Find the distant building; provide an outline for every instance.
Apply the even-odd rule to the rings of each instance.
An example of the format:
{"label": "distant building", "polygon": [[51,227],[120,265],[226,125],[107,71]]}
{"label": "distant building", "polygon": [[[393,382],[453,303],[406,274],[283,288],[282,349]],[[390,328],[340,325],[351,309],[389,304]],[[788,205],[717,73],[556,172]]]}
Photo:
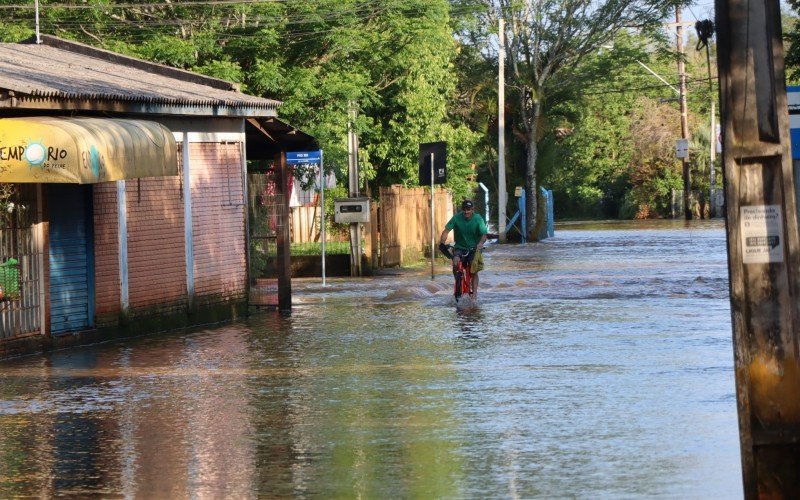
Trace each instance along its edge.
{"label": "distant building", "polygon": [[272,221],[272,262],[282,280],[280,294],[284,307],[290,299],[288,248],[288,224],[283,223],[288,209],[285,151],[316,149],[315,139],[277,119],[278,101],[243,94],[233,83],[128,57],[74,42],[43,36],[42,43],[0,44],[0,196],[0,288],[0,356],[142,332],[221,320],[246,314],[250,284],[256,282],[249,269],[248,201],[262,200],[259,193],[248,194],[248,164],[259,163],[276,177],[258,186],[271,185]]}

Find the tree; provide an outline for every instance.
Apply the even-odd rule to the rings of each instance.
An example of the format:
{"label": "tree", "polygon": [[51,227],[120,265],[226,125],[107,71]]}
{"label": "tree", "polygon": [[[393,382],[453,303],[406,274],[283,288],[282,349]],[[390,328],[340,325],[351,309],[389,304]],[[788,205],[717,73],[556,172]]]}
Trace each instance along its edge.
{"label": "tree", "polygon": [[[642,64],[675,83],[675,55],[665,39],[660,46],[649,38],[622,33],[596,54],[589,56],[571,72],[570,80],[583,81],[580,93],[566,88],[573,95],[549,94],[558,104],[548,107],[544,123],[556,133],[545,133],[539,143],[540,159],[537,178],[554,191],[558,215],[574,217],[661,217],[670,215],[671,189],[681,189],[679,163],[675,157],[675,140],[679,135],[680,115],[675,91],[656,79]],[[687,58],[687,71],[691,82],[689,124],[693,134],[691,158],[701,171],[707,169],[709,148],[707,122],[709,107],[707,73],[704,53],[690,51]],[[701,177],[693,175],[696,189]]]}
{"label": "tree", "polygon": [[[345,176],[347,161],[346,137],[352,108],[356,110],[355,128],[360,138],[361,181],[415,184],[418,143],[444,139],[450,143],[448,185],[458,197],[466,195],[472,188],[467,181],[477,137],[456,115],[449,112],[449,104],[457,99],[454,60],[457,54],[448,0],[288,0],[277,2],[171,2],[112,3],[102,0],[87,0],[78,9],[66,3],[50,4],[42,13],[42,31],[176,67],[238,82],[244,91],[284,101],[280,116],[315,136],[325,151],[326,168]],[[33,10],[16,2],[5,13],[2,39],[15,42],[32,34]],[[0,0],[0,6],[13,1]]]}
{"label": "tree", "polygon": [[485,9],[480,13],[483,26],[497,26],[498,17],[505,19],[506,43],[510,69],[509,86],[513,87],[526,151],[526,165],[525,174],[528,233],[529,240],[536,240],[537,208],[537,177],[538,143],[542,135],[541,125],[547,107],[558,103],[548,97],[556,91],[575,84],[570,78],[570,72],[623,29],[649,29],[661,23],[674,4],[644,0],[538,0],[481,0]]}
{"label": "tree", "polygon": [[791,9],[791,12],[782,11],[782,28],[786,50],[785,60],[787,84],[795,85],[800,83],[800,24],[798,21],[798,12],[800,12],[800,0],[788,0],[787,2]]}

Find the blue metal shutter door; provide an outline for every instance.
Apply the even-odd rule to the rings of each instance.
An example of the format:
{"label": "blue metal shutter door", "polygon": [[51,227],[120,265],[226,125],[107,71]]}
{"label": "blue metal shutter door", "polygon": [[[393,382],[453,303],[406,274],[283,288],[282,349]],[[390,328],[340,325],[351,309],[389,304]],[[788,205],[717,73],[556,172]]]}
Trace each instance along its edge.
{"label": "blue metal shutter door", "polygon": [[50,242],[49,256],[50,274],[50,314],[52,334],[83,330],[91,327],[93,322],[93,277],[91,204],[89,196],[91,192],[89,186],[53,184],[49,186]]}

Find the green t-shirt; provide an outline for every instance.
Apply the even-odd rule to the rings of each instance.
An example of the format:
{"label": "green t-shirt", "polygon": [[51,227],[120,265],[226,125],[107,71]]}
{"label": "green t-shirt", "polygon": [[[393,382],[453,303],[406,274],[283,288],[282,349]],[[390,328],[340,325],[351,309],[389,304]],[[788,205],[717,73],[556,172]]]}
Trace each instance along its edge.
{"label": "green t-shirt", "polygon": [[470,250],[475,248],[483,235],[487,234],[488,230],[485,222],[480,215],[474,213],[471,219],[467,220],[462,212],[459,212],[450,219],[445,227],[448,230],[454,230],[455,248],[463,250]]}

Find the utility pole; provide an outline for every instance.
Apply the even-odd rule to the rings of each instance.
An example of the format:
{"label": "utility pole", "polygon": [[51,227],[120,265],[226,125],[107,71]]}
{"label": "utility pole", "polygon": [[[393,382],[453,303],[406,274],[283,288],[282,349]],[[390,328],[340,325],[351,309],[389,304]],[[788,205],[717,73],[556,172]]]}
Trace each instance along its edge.
{"label": "utility pole", "polygon": [[[349,197],[354,198],[359,196],[358,148],[358,139],[354,129],[356,114],[355,109],[351,101],[349,108],[348,137],[348,179]],[[361,276],[361,253],[360,223],[350,223],[350,252],[351,276]]]}
{"label": "utility pole", "polygon": [[35,0],[35,34],[36,44],[41,44],[40,27],[40,17],[39,0]]}
{"label": "utility pole", "polygon": [[501,16],[498,22],[499,26],[498,57],[498,237],[500,242],[506,242],[506,206],[507,202],[505,166],[505,142],[504,85],[505,49],[504,21]]}
{"label": "utility pole", "polygon": [[796,498],[800,488],[800,323],[800,237],[798,233],[797,195],[791,155],[779,0],[716,0],[716,18],[721,119],[724,145],[723,155],[727,218],[727,234],[737,402],[739,421],[744,493],[746,498]]}
{"label": "utility pole", "polygon": [[[676,6],[676,41],[678,58],[680,114],[681,112],[681,138],[687,141],[689,136],[686,93],[687,92],[683,45],[683,24],[681,18],[681,11],[680,6]],[[692,220],[692,213],[690,203],[690,192],[691,188],[688,153],[682,159],[682,171],[684,191],[683,195],[685,220]]]}
{"label": "utility pole", "polygon": [[710,133],[709,182],[709,196],[710,200],[709,205],[709,218],[714,218],[717,216],[716,211],[716,174],[715,170],[716,154],[716,141],[715,106],[713,91],[711,89]]}
{"label": "utility pole", "polygon": [[704,47],[706,52],[708,79],[708,85],[710,105],[709,154],[709,218],[716,218],[716,174],[715,170],[716,150],[715,106],[714,89],[711,70],[710,53],[710,46],[714,32],[714,25],[712,21],[708,20],[700,20],[695,23],[695,27],[699,39],[698,50]]}

